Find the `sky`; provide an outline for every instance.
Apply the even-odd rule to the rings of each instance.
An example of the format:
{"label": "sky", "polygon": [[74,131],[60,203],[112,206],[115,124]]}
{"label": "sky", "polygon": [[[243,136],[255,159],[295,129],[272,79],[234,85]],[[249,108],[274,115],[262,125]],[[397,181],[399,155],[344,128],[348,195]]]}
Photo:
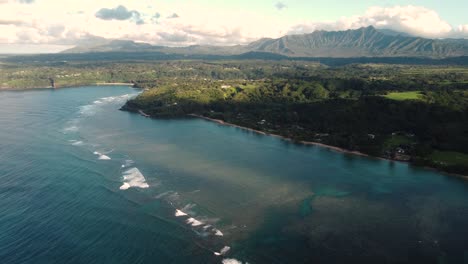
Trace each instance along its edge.
{"label": "sky", "polygon": [[245,44],[261,38],[277,38],[285,35],[310,33],[316,30],[340,30],[355,29],[371,25],[377,28],[386,28],[428,38],[468,38],[468,19],[466,13],[468,9],[468,1],[447,0],[443,2],[439,0],[387,1],[364,0],[360,1],[316,0],[239,0],[233,1],[223,0],[120,0],[0,0],[0,53],[42,53],[57,52],[78,45],[88,45],[104,39],[126,39],[158,45],[176,46],[199,45],[230,45]]}

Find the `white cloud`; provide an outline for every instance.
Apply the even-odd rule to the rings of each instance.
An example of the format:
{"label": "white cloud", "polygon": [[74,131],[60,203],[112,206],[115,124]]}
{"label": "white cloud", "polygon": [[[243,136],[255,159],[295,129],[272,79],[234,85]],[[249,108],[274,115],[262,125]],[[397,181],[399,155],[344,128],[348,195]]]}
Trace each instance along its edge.
{"label": "white cloud", "polygon": [[468,37],[467,30],[463,31],[463,25],[458,28],[452,26],[441,18],[435,11],[424,7],[416,6],[396,6],[392,7],[372,7],[367,10],[364,15],[348,17],[343,17],[337,21],[321,22],[306,22],[293,26],[289,32],[291,34],[309,33],[315,30],[339,30],[354,29],[367,26],[372,25],[378,28],[385,28],[407,33],[417,36],[432,38],[455,37]]}
{"label": "white cloud", "polygon": [[375,7],[370,8],[362,15],[341,18],[336,21],[308,21],[295,25],[287,23],[277,17],[268,16],[244,10],[227,10],[203,7],[190,2],[179,6],[161,3],[157,7],[153,7],[150,0],[126,2],[125,7],[118,10],[114,0],[97,1],[93,0],[67,1],[67,5],[60,5],[54,0],[31,1],[31,5],[12,0],[8,1],[0,0],[0,30],[2,34],[0,42],[5,43],[74,44],[91,39],[107,38],[114,39],[130,39],[160,45],[180,46],[197,44],[224,45],[244,44],[265,37],[277,38],[289,33],[308,33],[318,29],[329,30],[338,30],[353,29],[370,25],[380,28],[386,28],[426,37],[468,37],[468,25],[452,26],[442,19],[435,11],[422,7],[415,6]]}
{"label": "white cloud", "polygon": [[468,36],[468,24],[464,25],[459,25],[457,29],[460,34],[462,35],[465,34],[463,35]]}

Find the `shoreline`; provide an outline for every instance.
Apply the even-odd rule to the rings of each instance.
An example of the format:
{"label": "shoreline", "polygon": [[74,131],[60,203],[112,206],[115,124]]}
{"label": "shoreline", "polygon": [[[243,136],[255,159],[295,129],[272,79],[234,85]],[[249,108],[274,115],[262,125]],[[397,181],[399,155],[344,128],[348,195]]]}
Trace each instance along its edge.
{"label": "shoreline", "polygon": [[132,83],[87,83],[85,84],[67,85],[63,86],[53,87],[49,86],[47,87],[38,87],[18,88],[4,87],[0,87],[0,92],[3,91],[21,91],[40,90],[57,90],[67,88],[77,88],[85,86],[91,86],[89,87],[96,86],[132,86],[133,88],[134,84]]}
{"label": "shoreline", "polygon": [[95,83],[95,85],[100,86],[111,86],[115,85],[120,86],[132,86],[135,84],[133,83],[124,83],[116,82],[114,83]]}
{"label": "shoreline", "polygon": [[235,127],[262,135],[275,137],[289,142],[298,143],[304,145],[312,145],[321,147],[329,149],[337,152],[351,154],[359,156],[368,157],[385,160],[396,161],[379,157],[371,156],[367,154],[357,151],[353,151],[338,147],[317,142],[309,141],[295,141],[290,138],[283,136],[275,134],[269,133],[254,129],[234,124],[226,122],[222,120],[206,117],[201,115],[193,114],[189,114],[188,116],[194,117],[198,118],[217,123],[221,125]]}
{"label": "shoreline", "polygon": [[[399,162],[408,164],[412,166],[412,163],[403,161],[396,160],[380,157],[370,155],[357,151],[353,151],[338,147],[321,143],[309,141],[295,141],[290,138],[285,137],[280,135],[269,133],[254,129],[226,122],[222,120],[206,117],[201,115],[193,114],[188,114],[188,116],[202,119],[219,124],[225,126],[235,127],[244,130],[267,136],[271,136],[290,142],[311,146],[316,146],[324,148],[340,153],[353,155],[375,159],[388,161],[393,162]],[[427,166],[417,166],[417,167],[426,169],[438,172],[447,176],[452,176],[468,181],[468,175],[464,175],[455,173],[451,173],[435,168]]]}

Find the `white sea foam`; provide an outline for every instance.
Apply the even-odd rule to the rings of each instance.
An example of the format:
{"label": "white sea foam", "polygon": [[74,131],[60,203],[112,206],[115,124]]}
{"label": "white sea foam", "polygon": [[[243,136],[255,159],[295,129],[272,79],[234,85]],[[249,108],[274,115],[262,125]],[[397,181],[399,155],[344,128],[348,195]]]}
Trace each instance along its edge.
{"label": "white sea foam", "polygon": [[91,116],[95,114],[96,113],[96,109],[95,105],[83,105],[85,106],[81,106],[80,109],[79,113],[84,116]]}
{"label": "white sea foam", "polygon": [[177,217],[186,216],[188,215],[184,212],[178,209],[176,209],[175,216]]}
{"label": "white sea foam", "polygon": [[[214,252],[214,254],[218,256],[225,255],[231,248],[228,246],[226,246],[222,248],[220,252]],[[224,261],[223,262],[224,264]]]}
{"label": "white sea foam", "polygon": [[125,95],[118,96],[114,96],[101,98],[98,100],[100,103],[104,103],[117,102],[128,100],[129,98],[133,96],[133,94],[123,94]]}
{"label": "white sea foam", "polygon": [[120,190],[126,190],[130,188],[131,187],[129,183],[124,183],[120,188]]}
{"label": "white sea foam", "polygon": [[112,159],[108,156],[97,151],[93,152],[94,155],[98,155],[99,156],[98,159],[101,160],[110,160]]}
{"label": "white sea foam", "polygon": [[211,225],[207,225],[202,228],[206,230],[208,229],[212,226]]}
{"label": "white sea foam", "polygon": [[98,159],[101,160],[111,160],[111,158],[109,156],[105,155],[100,155]]}
{"label": "white sea foam", "polygon": [[195,227],[198,226],[203,225],[203,222],[200,221],[196,219],[191,217],[192,218],[187,219],[186,222],[188,224],[190,224]]}
{"label": "white sea foam", "polygon": [[95,115],[98,110],[98,105],[101,105],[114,102],[124,102],[124,101],[129,99],[132,95],[133,94],[124,94],[126,95],[116,96],[106,97],[93,101],[93,103],[88,105],[81,106],[79,112],[82,116],[91,116]]}
{"label": "white sea foam", "polygon": [[225,255],[231,248],[228,246],[226,246],[222,248],[220,252],[222,254],[220,255]]}
{"label": "white sea foam", "polygon": [[242,262],[236,259],[223,259],[222,262],[222,264],[242,264]]}
{"label": "white sea foam", "polygon": [[141,172],[136,168],[131,168],[123,173],[123,177],[124,181],[123,185],[119,188],[122,190],[126,190],[132,187],[139,188],[148,188],[149,186],[146,182],[146,180]]}
{"label": "white sea foam", "polygon": [[215,236],[224,236],[224,235],[221,231],[217,229],[213,229],[213,230],[215,234]]}

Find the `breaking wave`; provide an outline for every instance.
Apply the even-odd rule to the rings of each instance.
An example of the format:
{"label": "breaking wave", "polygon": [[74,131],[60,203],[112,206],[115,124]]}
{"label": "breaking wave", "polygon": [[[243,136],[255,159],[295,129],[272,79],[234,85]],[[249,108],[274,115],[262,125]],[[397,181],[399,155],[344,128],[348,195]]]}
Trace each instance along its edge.
{"label": "breaking wave", "polygon": [[128,100],[136,94],[123,94],[125,95],[106,97],[104,97],[94,101],[93,102],[92,104],[86,105],[81,106],[79,112],[80,115],[86,117],[95,115],[99,109],[98,106],[102,106],[102,105],[116,102],[120,102],[124,103],[127,99]]}
{"label": "breaking wave", "polygon": [[218,256],[225,255],[231,248],[228,246],[223,247],[220,251],[221,252],[214,252],[214,254]]}
{"label": "breaking wave", "polygon": [[177,217],[186,216],[188,215],[186,213],[182,211],[177,209],[175,213],[176,218]]}
{"label": "breaking wave", "polygon": [[213,226],[213,222],[214,223],[219,220],[217,219],[211,219],[207,218],[197,219],[192,215],[196,214],[191,210],[195,205],[196,204],[189,204],[187,205],[181,209],[176,209],[174,215],[176,217],[188,217],[185,219],[185,223],[192,226],[193,227],[200,228],[197,233],[203,236],[213,235],[216,236],[220,237],[224,236],[223,232]]}
{"label": "breaking wave", "polygon": [[222,262],[222,264],[242,264],[242,262],[236,259],[223,259]]}
{"label": "breaking wave", "polygon": [[108,156],[99,152],[96,151],[92,154],[100,156],[97,158],[100,160],[110,160],[112,159]]}
{"label": "breaking wave", "polygon": [[198,226],[200,226],[204,224],[204,223],[196,219],[191,217],[192,218],[187,219],[186,222],[188,224],[190,224],[195,227]]}
{"label": "breaking wave", "polygon": [[149,186],[146,182],[146,180],[144,176],[140,171],[138,168],[131,168],[123,173],[123,184],[120,188],[120,190],[126,190],[133,187],[138,188],[149,188]]}
{"label": "breaking wave", "polygon": [[216,236],[224,236],[224,235],[220,230],[216,229],[214,229],[215,235]]}

